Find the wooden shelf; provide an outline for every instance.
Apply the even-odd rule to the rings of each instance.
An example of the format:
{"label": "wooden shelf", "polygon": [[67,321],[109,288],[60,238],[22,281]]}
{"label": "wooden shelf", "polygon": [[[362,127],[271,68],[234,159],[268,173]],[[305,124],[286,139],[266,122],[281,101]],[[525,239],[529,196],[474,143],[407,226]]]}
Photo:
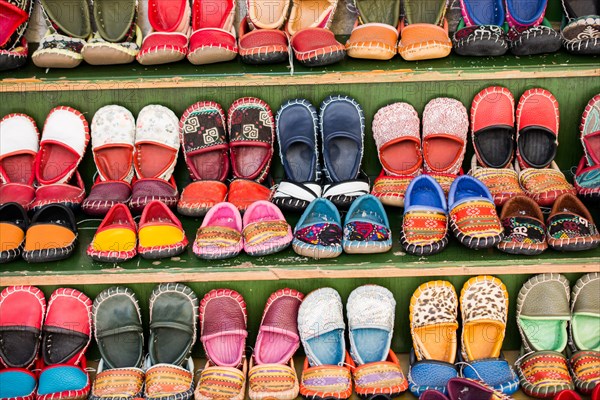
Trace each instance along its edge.
{"label": "wooden shelf", "polygon": [[[0,92],[128,90],[135,89],[232,87],[247,86],[321,85],[363,83],[426,82],[476,80],[529,79],[600,76],[599,57],[574,56],[563,51],[554,54],[518,57],[507,55],[500,57],[462,57],[454,54],[444,59],[409,62],[403,60],[398,56],[389,61],[365,60],[346,58],[342,63],[320,68],[308,68],[294,62],[294,71],[286,64],[254,66],[242,63],[239,58],[231,62],[199,66],[194,66],[186,60],[177,63],[154,66],[143,66],[136,63],[111,66],[92,66],[85,63],[74,69],[53,69],[47,70],[35,67],[31,61],[23,68],[0,73]],[[340,37],[342,43],[347,39]]]}

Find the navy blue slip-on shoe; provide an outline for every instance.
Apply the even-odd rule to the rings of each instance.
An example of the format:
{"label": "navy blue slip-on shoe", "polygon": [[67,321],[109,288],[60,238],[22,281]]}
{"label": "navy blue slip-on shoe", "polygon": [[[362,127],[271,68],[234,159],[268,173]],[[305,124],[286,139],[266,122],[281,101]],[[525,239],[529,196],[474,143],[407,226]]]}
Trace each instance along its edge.
{"label": "navy blue slip-on shoe", "polygon": [[358,197],[369,193],[369,183],[367,178],[361,175],[361,165],[364,149],[364,136],[365,120],[362,108],[353,98],[341,95],[327,97],[321,104],[320,113],[320,127],[322,139],[322,150],[324,165],[323,171],[328,182],[323,191],[323,197],[330,199],[337,207],[346,208]]}
{"label": "navy blue slip-on shoe", "polygon": [[279,185],[272,201],[281,208],[290,211],[302,211],[309,205],[312,200],[321,196],[321,188],[318,182],[320,175],[320,169],[318,149],[318,117],[316,109],[307,99],[292,99],[283,104],[276,116],[276,130],[281,161],[287,178]]}

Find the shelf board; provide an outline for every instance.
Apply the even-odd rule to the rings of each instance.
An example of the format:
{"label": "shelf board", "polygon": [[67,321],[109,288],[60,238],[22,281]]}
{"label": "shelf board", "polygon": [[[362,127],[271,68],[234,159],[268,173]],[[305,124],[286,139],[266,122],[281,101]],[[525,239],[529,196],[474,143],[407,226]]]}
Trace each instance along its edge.
{"label": "shelf board", "polygon": [[[343,255],[334,259],[315,260],[295,254],[291,248],[277,254],[261,257],[253,257],[243,254],[231,259],[210,261],[197,259],[189,246],[185,253],[177,257],[159,260],[146,260],[138,256],[131,260],[116,264],[93,262],[85,252],[101,220],[82,220],[79,225],[79,243],[71,257],[63,261],[31,264],[19,260],[0,266],[0,286],[19,285],[132,284],[136,283],[183,282],[270,281],[297,279],[424,277],[457,276],[487,274],[504,275],[508,274],[575,273],[600,272],[600,248],[582,252],[565,253],[549,250],[536,257],[510,255],[491,249],[475,251],[466,248],[452,238],[447,249],[436,255],[425,257],[412,256],[403,252],[397,238],[401,223],[401,211],[397,209],[388,209],[394,243],[392,250],[383,254]],[[189,242],[193,241],[202,219],[181,217]],[[288,221],[293,227],[298,219],[298,215],[288,215]]]}
{"label": "shelf board", "polygon": [[[154,66],[143,66],[137,63],[109,66],[92,66],[85,63],[74,69],[44,69],[35,67],[31,60],[21,69],[0,73],[0,92],[47,91],[61,91],[128,90],[140,88],[195,88],[253,86],[315,85],[366,83],[417,82],[470,80],[519,79],[600,76],[600,57],[575,56],[562,51],[554,54],[516,57],[510,54],[502,57],[464,57],[453,54],[443,59],[408,62],[398,56],[389,61],[365,60],[347,58],[338,64],[319,68],[307,68],[294,61],[294,71],[286,64],[254,66],[242,63],[239,58],[230,62],[200,66],[194,66],[186,60],[177,63]],[[346,38],[338,38],[344,43]]]}

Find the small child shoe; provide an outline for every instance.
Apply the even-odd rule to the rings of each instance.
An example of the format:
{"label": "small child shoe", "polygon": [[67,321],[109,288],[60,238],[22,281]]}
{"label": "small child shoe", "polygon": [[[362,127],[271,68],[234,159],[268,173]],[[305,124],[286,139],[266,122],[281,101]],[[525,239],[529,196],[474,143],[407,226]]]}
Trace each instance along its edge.
{"label": "small child shoe", "polygon": [[597,2],[591,1],[578,2],[571,0],[563,0],[562,3],[565,16],[561,33],[563,41],[563,45],[567,51],[574,54],[591,55],[596,55],[600,54],[600,42],[597,37],[600,30],[600,9]]}
{"label": "small child shoe", "polygon": [[598,128],[597,122],[600,117],[600,95],[595,95],[588,103],[583,113],[580,128],[581,139],[583,146],[585,155],[580,162],[575,175],[574,183],[578,194],[582,199],[597,202],[600,198],[600,131]]}
{"label": "small child shoe", "polygon": [[550,23],[544,16],[546,11],[547,1],[541,1],[528,3],[524,3],[514,0],[506,0],[506,20],[508,27],[507,37],[510,49],[512,53],[518,56],[551,53],[558,51],[561,47],[561,37],[559,33],[553,29]]}
{"label": "small child shoe", "polygon": [[546,241],[546,230],[544,222],[544,217],[538,204],[528,197],[521,195],[509,199],[504,205],[500,216],[500,220],[504,229],[504,234],[502,240],[498,243],[497,248],[502,251],[511,254],[534,255],[540,254],[547,249],[548,245]]}
{"label": "small child shoe", "polygon": [[205,0],[194,0],[192,8],[192,32],[189,41],[189,50],[187,57],[190,62],[195,65],[202,65],[233,60],[237,55],[238,51],[237,42],[233,25],[236,8],[236,0],[226,0],[221,2],[217,8],[212,3]]}
{"label": "small child shoe", "polygon": [[77,240],[77,226],[73,212],[65,206],[60,204],[51,204],[41,207],[32,217],[31,222],[25,236],[25,244],[22,256],[28,262],[47,262],[61,260],[69,257],[72,253],[75,247]]}
{"label": "small child shoe", "polygon": [[496,399],[508,400],[512,398],[495,389],[490,387],[478,379],[470,379],[462,377],[456,377],[458,378],[453,378],[448,381],[448,394],[450,399],[457,400],[462,399],[464,394],[466,393],[474,399],[483,400],[498,400]]}
{"label": "small child shoe", "polygon": [[575,188],[566,180],[565,176],[553,160],[550,167],[541,169],[533,168],[528,168],[521,170],[516,162],[515,168],[519,176],[519,181],[527,196],[531,198],[543,207],[549,207],[553,205],[558,197],[564,194],[576,194]]}
{"label": "small child shoe", "polygon": [[462,18],[457,27],[453,39],[455,52],[460,55],[469,56],[500,56],[507,52],[509,47],[505,32],[503,28],[505,21],[505,14],[504,1],[500,0],[488,0],[484,1],[468,0],[460,0]]}
{"label": "small child shoe", "polygon": [[37,386],[37,379],[33,372],[26,369],[6,369],[0,370],[0,398],[6,399],[6,398],[22,400],[33,400],[35,397]]}
{"label": "small child shoe", "polygon": [[230,203],[222,202],[212,207],[208,212],[204,218],[201,226],[197,232],[193,247],[193,252],[197,257],[205,259],[223,259],[237,256],[243,248],[242,225],[242,218],[237,208]]}
{"label": "small child shoe", "polygon": [[81,366],[70,365],[64,364],[48,366],[42,370],[39,376],[39,382],[36,395],[36,400],[48,400],[64,398],[68,398],[76,400],[83,400],[87,398],[90,391],[90,379],[89,374],[85,371],[86,365],[84,361]]}
{"label": "small child shoe", "polygon": [[14,260],[20,256],[24,247],[26,231],[29,224],[29,219],[25,210],[19,203],[5,203],[0,206],[0,264],[9,262]]}
{"label": "small child shoe", "polygon": [[244,213],[242,234],[244,242],[244,251],[251,256],[260,256],[277,253],[288,247],[293,239],[292,230],[279,208],[269,201],[262,200],[252,203]]}
{"label": "small child shoe", "polygon": [[125,204],[131,196],[131,182],[134,175],[133,160],[135,133],[135,120],[130,111],[123,107],[115,105],[101,107],[94,115],[91,126],[92,149],[95,163],[98,171],[98,177],[89,195],[82,204],[82,210],[89,215],[103,216],[117,204]]}
{"label": "small child shoe", "polygon": [[[286,26],[286,30],[291,36],[302,30],[310,28],[321,28],[328,29],[332,22],[338,4],[338,0],[328,0],[324,2],[315,2],[312,0],[296,0],[292,2],[292,7]],[[307,13],[306,10],[310,10],[312,11]]]}
{"label": "small child shoe", "polygon": [[444,250],[448,242],[448,215],[446,199],[442,188],[436,180],[427,175],[420,175],[412,180],[406,192],[404,212],[400,241],[403,247],[409,254],[418,255],[433,255]]}
{"label": "small child shoe", "polygon": [[475,154],[472,159],[471,166],[470,175],[479,180],[488,188],[494,200],[495,207],[502,207],[508,200],[517,196],[525,196],[526,194],[519,182],[519,175],[511,164],[506,168],[488,168],[478,166]]}
{"label": "small child shoe", "polygon": [[229,191],[227,197],[227,201],[232,204],[242,213],[243,213],[254,203],[258,201],[267,201],[271,200],[272,192],[270,188],[262,184],[252,180],[244,179],[234,179],[229,186]]}
{"label": "small child shoe", "polygon": [[309,205],[300,218],[294,230],[294,238],[292,242],[292,246],[295,252],[300,255],[317,259],[322,258],[334,258],[338,256],[342,253],[342,231],[340,214],[334,204],[325,198],[320,198],[315,200]]}
{"label": "small child shoe", "polygon": [[593,217],[583,203],[573,194],[568,193],[562,195],[556,199],[547,222],[548,243],[551,248],[561,251],[577,251],[597,248],[600,243],[600,234],[593,220]]}
{"label": "small child shoe", "polygon": [[137,253],[136,249],[137,239],[137,228],[129,210],[125,204],[119,203],[112,207],[98,228],[94,237],[87,250],[87,254],[94,260],[104,262],[121,262],[133,258]]}
{"label": "small child shoe", "polygon": [[35,190],[33,186],[35,177],[34,161],[39,150],[39,133],[35,121],[26,114],[8,114],[0,120],[0,204],[14,202],[18,203],[27,210],[31,207],[35,197]]}
{"label": "small child shoe", "polygon": [[288,37],[284,31],[277,29],[257,29],[251,30],[248,21],[248,16],[240,21],[238,45],[238,50],[242,61],[248,64],[258,65],[282,63],[289,60]]}
{"label": "small child shoe", "polygon": [[465,246],[474,249],[491,248],[502,240],[503,231],[491,194],[482,182],[468,175],[463,175],[456,179],[451,186],[448,198],[450,221],[450,226],[455,237]]}
{"label": "small child shoe", "polygon": [[137,251],[143,258],[150,259],[154,259],[165,258],[175,256],[183,252],[187,246],[188,242],[181,223],[168,207],[163,202],[155,200],[150,202],[144,209],[139,224],[139,229],[138,233],[139,237]]}
{"label": "small child shoe", "polygon": [[[349,57],[362,59],[391,60],[396,54],[396,47],[398,40],[398,30],[393,26],[383,23],[371,22],[355,26],[345,46]],[[396,13],[400,10],[397,6]],[[388,5],[387,2],[382,4]],[[397,17],[395,24],[397,23]]]}
{"label": "small child shoe", "polygon": [[203,217],[212,207],[227,200],[228,189],[226,184],[220,181],[208,180],[199,180],[191,183],[183,189],[181,196],[177,204],[177,210],[179,214],[194,217]]}
{"label": "small child shoe", "polygon": [[[307,67],[320,67],[336,63],[344,59],[346,54],[345,46],[337,41],[332,31],[326,28],[314,27],[309,28],[305,28],[293,34],[290,40],[290,44],[295,56],[296,60]],[[300,0],[301,3],[307,0]],[[332,1],[337,2],[337,0]]]}
{"label": "small child shoe", "polygon": [[371,254],[387,252],[392,248],[392,237],[389,225],[389,220],[381,202],[375,196],[369,195],[363,195],[355,200],[350,207],[344,222],[342,246],[345,252],[349,254]]}
{"label": "small child shoe", "polygon": [[520,380],[521,390],[528,396],[539,398],[552,398],[558,394],[566,390],[574,390],[573,382],[568,370],[568,361],[562,353],[553,351],[537,351],[523,357],[517,365],[517,370]]}
{"label": "small child shoe", "polygon": [[171,364],[161,363],[148,367],[145,372],[144,393],[144,398],[147,400],[187,399],[193,398],[194,370],[195,372],[193,359],[190,356],[181,366]]}

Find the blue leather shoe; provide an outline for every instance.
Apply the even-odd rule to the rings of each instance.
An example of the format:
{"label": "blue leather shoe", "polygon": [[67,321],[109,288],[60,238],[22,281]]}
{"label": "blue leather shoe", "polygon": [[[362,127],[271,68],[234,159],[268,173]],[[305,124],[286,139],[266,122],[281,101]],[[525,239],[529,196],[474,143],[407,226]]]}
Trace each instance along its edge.
{"label": "blue leather shoe", "polygon": [[415,396],[420,397],[424,392],[433,390],[447,395],[447,384],[450,379],[458,377],[458,371],[455,365],[446,362],[434,360],[425,360],[417,361],[414,355],[414,350],[411,350],[410,358],[411,362],[408,378],[409,384],[409,389]]}
{"label": "blue leather shoe", "polygon": [[8,369],[0,371],[0,399],[23,400],[33,400],[35,396],[35,390],[37,385],[35,375],[28,370],[24,369]]}
{"label": "blue leather shoe", "polygon": [[338,256],[342,253],[342,231],[340,214],[334,204],[330,201],[324,198],[320,198],[313,201],[303,213],[294,230],[294,238],[292,242],[292,246],[295,252],[300,255],[317,259],[322,258],[334,258]]}
{"label": "blue leather shoe", "polygon": [[504,358],[491,358],[489,359],[482,359],[468,363],[462,367],[462,375],[466,378],[483,381],[486,384],[496,390],[508,395],[515,393],[519,387],[519,378],[510,365]]}
{"label": "blue leather shoe", "polygon": [[343,248],[346,253],[353,254],[370,254],[388,252],[392,246],[392,238],[387,215],[379,199],[372,195],[363,195],[353,202],[346,216],[343,235]]}
{"label": "blue leather shoe", "polygon": [[51,365],[42,370],[39,379],[39,385],[37,393],[37,400],[48,400],[65,397],[77,399],[82,399],[87,398],[90,390],[90,383],[89,376],[85,370],[85,360],[81,368],[77,366],[64,364]]}

